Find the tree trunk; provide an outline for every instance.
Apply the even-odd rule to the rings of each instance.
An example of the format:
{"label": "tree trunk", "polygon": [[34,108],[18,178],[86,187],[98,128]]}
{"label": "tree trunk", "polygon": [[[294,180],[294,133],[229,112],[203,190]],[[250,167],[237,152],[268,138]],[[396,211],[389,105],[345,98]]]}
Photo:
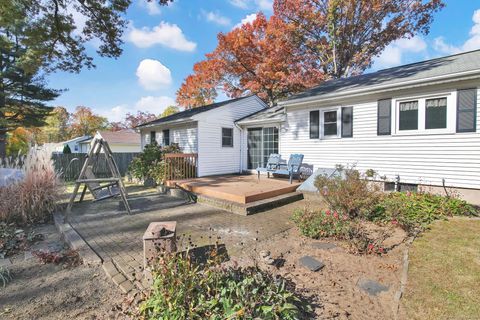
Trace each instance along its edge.
{"label": "tree trunk", "polygon": [[5,157],[6,155],[6,136],[7,138],[6,132],[0,131],[0,159]]}

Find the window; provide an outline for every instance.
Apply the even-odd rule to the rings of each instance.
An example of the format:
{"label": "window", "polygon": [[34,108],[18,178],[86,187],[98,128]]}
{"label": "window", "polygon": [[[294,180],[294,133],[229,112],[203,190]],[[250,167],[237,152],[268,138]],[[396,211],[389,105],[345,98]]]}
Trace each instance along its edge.
{"label": "window", "polygon": [[162,136],[163,140],[162,142],[163,146],[169,146],[170,144],[170,130],[168,129],[166,129],[162,131]]}
{"label": "window", "polygon": [[155,131],[151,131],[150,134],[150,142],[151,144],[156,143],[156,133]]}
{"label": "window", "polygon": [[337,111],[325,111],[323,114],[323,120],[324,118],[323,125],[323,135],[326,136],[337,136]]}
{"label": "window", "polygon": [[319,121],[319,114],[320,114],[318,110],[314,111],[311,111],[310,114],[310,139],[318,139],[319,137],[320,132]]}
{"label": "window", "polygon": [[222,128],[222,147],[233,147],[233,128]]}
{"label": "window", "polygon": [[401,102],[399,105],[399,130],[418,130],[418,114],[419,106],[418,101],[410,101],[406,102]]}
{"label": "window", "polygon": [[379,100],[377,106],[377,135],[391,135],[391,103],[392,103],[391,99],[386,99],[382,100]]}
{"label": "window", "polygon": [[437,98],[435,99],[427,99],[425,105],[426,109],[425,120],[425,129],[441,129],[447,128],[447,98]]}
{"label": "window", "polygon": [[346,138],[347,137],[353,137],[353,107],[343,107],[342,110],[342,137]]}

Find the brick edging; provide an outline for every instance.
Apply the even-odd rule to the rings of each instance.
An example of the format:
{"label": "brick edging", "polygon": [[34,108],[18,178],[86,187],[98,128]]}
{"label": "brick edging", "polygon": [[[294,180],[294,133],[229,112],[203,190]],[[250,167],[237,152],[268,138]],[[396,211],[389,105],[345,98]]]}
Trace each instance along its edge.
{"label": "brick edging", "polygon": [[102,265],[102,260],[71,225],[70,223],[64,221],[64,217],[61,213],[57,212],[53,214],[53,217],[55,226],[71,249],[78,251],[79,255],[85,265],[95,265],[97,266]]}

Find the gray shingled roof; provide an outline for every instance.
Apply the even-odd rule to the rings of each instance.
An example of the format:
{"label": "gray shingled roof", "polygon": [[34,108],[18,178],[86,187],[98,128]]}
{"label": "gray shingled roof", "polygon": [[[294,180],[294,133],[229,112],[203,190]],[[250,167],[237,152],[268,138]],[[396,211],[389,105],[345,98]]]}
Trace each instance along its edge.
{"label": "gray shingled roof", "polygon": [[145,126],[153,125],[170,122],[174,121],[178,121],[188,119],[197,114],[218,108],[231,103],[234,102],[251,97],[251,96],[242,97],[212,104],[194,108],[190,109],[180,112],[148,122],[141,124],[135,128],[141,128]]}
{"label": "gray shingled roof", "polygon": [[264,122],[273,121],[283,121],[284,119],[284,107],[282,106],[273,106],[275,107],[271,107],[264,109],[252,114],[238,120],[235,122],[240,124],[248,122],[253,122],[260,121]]}
{"label": "gray shingled roof", "polygon": [[358,76],[346,78],[331,80],[297,95],[293,95],[282,103],[288,104],[289,101],[294,100],[318,96],[333,96],[336,94],[367,88],[372,88],[379,85],[393,85],[408,81],[411,81],[475,70],[480,70],[480,50],[468,52],[400,66]]}

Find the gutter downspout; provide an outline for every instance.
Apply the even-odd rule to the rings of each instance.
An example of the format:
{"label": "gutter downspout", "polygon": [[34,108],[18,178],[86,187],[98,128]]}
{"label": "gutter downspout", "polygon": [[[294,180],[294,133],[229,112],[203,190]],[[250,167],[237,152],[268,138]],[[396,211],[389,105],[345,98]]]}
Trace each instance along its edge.
{"label": "gutter downspout", "polygon": [[243,142],[244,138],[243,135],[244,131],[242,127],[240,126],[235,122],[234,123],[235,127],[240,130],[240,147],[239,149],[240,153],[239,170],[239,174],[242,174],[243,170]]}

